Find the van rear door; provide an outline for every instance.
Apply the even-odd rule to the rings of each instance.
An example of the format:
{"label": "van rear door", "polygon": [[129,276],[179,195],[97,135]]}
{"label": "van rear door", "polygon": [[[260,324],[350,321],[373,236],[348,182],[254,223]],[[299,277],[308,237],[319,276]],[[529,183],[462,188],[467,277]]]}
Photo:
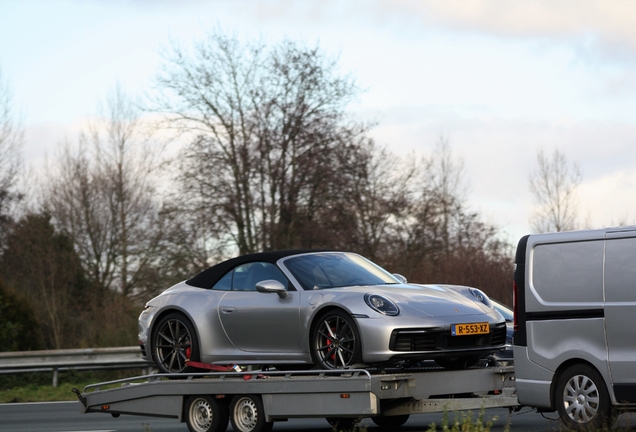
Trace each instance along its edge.
{"label": "van rear door", "polygon": [[604,278],[605,298],[605,322],[609,364],[615,394],[618,403],[636,403],[636,252],[636,231],[628,232],[607,232],[606,237],[606,244]]}

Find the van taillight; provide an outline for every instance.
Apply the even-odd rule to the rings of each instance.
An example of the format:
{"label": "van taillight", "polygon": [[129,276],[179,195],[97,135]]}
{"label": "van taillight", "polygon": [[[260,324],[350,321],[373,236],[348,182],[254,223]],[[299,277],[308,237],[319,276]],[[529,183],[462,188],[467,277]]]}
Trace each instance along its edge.
{"label": "van taillight", "polygon": [[513,327],[514,331],[518,331],[518,312],[519,314],[518,307],[518,287],[516,281],[513,281]]}

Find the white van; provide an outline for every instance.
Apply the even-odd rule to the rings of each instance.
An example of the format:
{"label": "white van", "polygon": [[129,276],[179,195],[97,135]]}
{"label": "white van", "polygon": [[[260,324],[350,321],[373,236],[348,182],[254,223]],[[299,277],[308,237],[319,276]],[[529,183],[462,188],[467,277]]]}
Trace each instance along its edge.
{"label": "white van", "polygon": [[517,392],[520,404],[537,408],[541,411],[557,411],[567,427],[582,429],[612,423],[618,410],[636,408],[636,227],[528,235],[519,240],[515,260],[514,287],[514,332],[513,343]]}

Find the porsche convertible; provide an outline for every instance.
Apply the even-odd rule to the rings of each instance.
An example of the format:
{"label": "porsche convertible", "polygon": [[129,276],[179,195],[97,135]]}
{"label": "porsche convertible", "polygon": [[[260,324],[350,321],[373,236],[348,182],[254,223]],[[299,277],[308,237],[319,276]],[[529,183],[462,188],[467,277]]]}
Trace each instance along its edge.
{"label": "porsche convertible", "polygon": [[503,348],[506,340],[506,322],[484,292],[474,288],[461,286],[408,284],[404,277],[390,273],[360,255],[336,251],[277,251],[245,255],[225,261],[207,269],[186,281],[176,284],[148,302],[139,318],[139,341],[144,358],[155,362],[161,373],[191,372],[188,361],[218,364],[269,365],[277,367],[329,369],[374,366],[432,359],[446,368],[464,368]]}

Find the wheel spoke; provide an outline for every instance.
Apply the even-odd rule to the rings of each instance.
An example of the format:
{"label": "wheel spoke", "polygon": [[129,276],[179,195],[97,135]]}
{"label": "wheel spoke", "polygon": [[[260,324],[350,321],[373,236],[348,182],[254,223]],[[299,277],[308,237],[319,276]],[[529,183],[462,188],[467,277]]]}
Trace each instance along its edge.
{"label": "wheel spoke", "polygon": [[324,332],[320,330],[319,329],[318,334],[326,339],[333,339],[333,336],[329,334],[324,333]]}
{"label": "wheel spoke", "polygon": [[323,345],[317,348],[318,351],[323,351],[329,349],[330,349],[334,346],[331,344],[326,344],[328,345]]}
{"label": "wheel spoke", "polygon": [[181,339],[181,330],[182,324],[179,322],[181,321],[175,321],[175,340],[178,341]]}
{"label": "wheel spoke", "polygon": [[340,360],[343,367],[347,366],[347,362],[345,362],[345,361],[342,354],[342,350],[338,350],[337,356]]}
{"label": "wheel spoke", "polygon": [[587,403],[591,405],[597,405],[599,402],[599,398],[597,397],[589,397],[589,395],[586,399]]}
{"label": "wheel spoke", "polygon": [[329,321],[325,321],[324,323],[326,328],[327,328],[328,333],[330,338],[334,339],[337,337],[334,333],[331,327],[328,322]]}
{"label": "wheel spoke", "polygon": [[328,346],[329,350],[328,351],[323,358],[324,359],[329,359],[331,357],[335,350],[333,347],[334,346]]}
{"label": "wheel spoke", "polygon": [[342,350],[347,352],[352,355],[354,354],[354,351],[351,349],[345,346],[341,345],[340,348]]}
{"label": "wheel spoke", "polygon": [[182,359],[183,352],[180,350],[176,353],[176,355],[178,370],[179,371],[183,370],[185,367],[185,363]]}
{"label": "wheel spoke", "polygon": [[170,356],[170,360],[168,369],[171,373],[172,372],[174,363],[176,357],[176,353],[177,352],[173,351]]}
{"label": "wheel spoke", "polygon": [[335,335],[339,335],[341,333],[341,329],[342,325],[341,323],[342,321],[340,317],[336,318],[335,327]]}
{"label": "wheel spoke", "polygon": [[173,341],[176,341],[175,332],[173,326],[173,321],[168,321],[167,323],[168,329],[170,333],[170,337],[171,336]]}
{"label": "wheel spoke", "polygon": [[167,341],[168,343],[173,344],[175,343],[174,339],[171,339],[163,333],[159,333],[159,336]]}
{"label": "wheel spoke", "polygon": [[592,417],[588,416],[587,410],[584,409],[584,407],[580,407],[578,414],[579,414],[579,418],[581,418],[585,421],[583,422],[589,422],[591,418]]}

